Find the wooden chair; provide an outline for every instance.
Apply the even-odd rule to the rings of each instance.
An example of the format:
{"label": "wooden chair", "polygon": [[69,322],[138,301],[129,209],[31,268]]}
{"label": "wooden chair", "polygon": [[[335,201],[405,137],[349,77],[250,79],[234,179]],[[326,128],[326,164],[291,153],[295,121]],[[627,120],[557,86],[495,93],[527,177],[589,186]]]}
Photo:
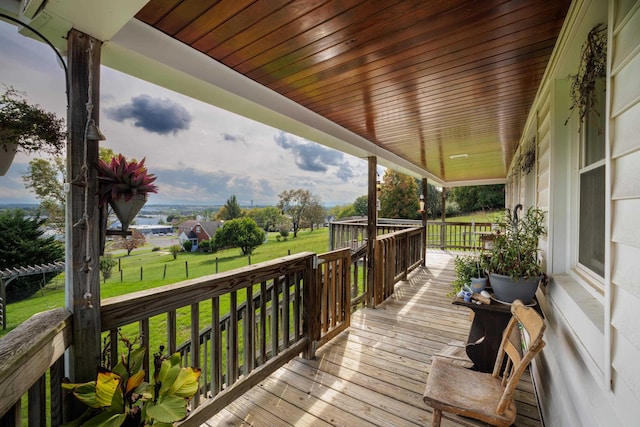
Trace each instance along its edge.
{"label": "wooden chair", "polygon": [[[482,373],[459,366],[444,358],[434,357],[425,390],[424,402],[433,408],[432,427],[440,426],[443,411],[480,420],[496,426],[510,426],[516,419],[516,409],[514,394],[518,381],[529,364],[545,344],[542,338],[545,327],[543,319],[532,309],[523,305],[521,301],[517,300],[512,305],[511,311],[513,316],[505,329],[495,365],[492,373]],[[526,332],[522,334],[518,325]]]}

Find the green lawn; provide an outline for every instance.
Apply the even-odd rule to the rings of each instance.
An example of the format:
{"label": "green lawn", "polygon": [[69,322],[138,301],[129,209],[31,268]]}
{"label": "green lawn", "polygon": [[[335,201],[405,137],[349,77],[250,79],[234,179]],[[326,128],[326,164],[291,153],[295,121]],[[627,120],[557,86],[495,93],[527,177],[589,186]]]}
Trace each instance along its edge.
{"label": "green lawn", "polygon": [[[119,260],[122,271],[122,283],[117,265],[114,269],[112,277],[101,285],[101,295],[102,299],[173,283],[187,279],[185,262],[188,264],[188,278],[197,278],[216,272],[216,261],[220,272],[248,265],[248,257],[240,255],[240,249],[231,249],[212,254],[194,253],[180,253],[175,261],[171,254],[162,250],[153,251],[148,247],[134,250],[130,256],[125,254],[115,255],[114,260]],[[268,242],[258,247],[251,256],[251,264],[286,256],[290,250],[291,254],[306,251],[319,253],[328,252],[328,228],[311,231],[305,230],[298,233],[298,237],[294,239],[290,236],[287,241],[276,241],[276,233],[270,233]],[[7,305],[7,330],[0,330],[0,337],[4,335],[34,314],[40,312],[64,306],[64,274],[60,274],[41,291],[28,299]],[[141,267],[143,280],[140,279]],[[163,278],[166,265],[166,277]]]}

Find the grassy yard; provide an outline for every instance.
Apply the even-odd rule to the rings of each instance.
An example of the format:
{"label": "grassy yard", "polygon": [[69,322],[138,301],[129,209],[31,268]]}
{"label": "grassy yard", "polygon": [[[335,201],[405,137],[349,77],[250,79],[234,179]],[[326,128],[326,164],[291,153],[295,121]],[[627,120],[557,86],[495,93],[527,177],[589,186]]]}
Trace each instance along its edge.
{"label": "grassy yard", "polygon": [[[248,264],[248,257],[240,255],[240,249],[231,249],[212,254],[196,253],[180,253],[175,261],[171,254],[162,250],[153,252],[149,247],[134,250],[130,256],[123,254],[114,256],[115,261],[119,261],[122,272],[122,281],[117,265],[114,269],[112,277],[101,284],[101,295],[102,299],[173,283],[185,280],[188,266],[188,278],[195,278],[215,273],[217,264],[219,272],[228,271]],[[276,233],[270,233],[268,242],[258,247],[251,256],[251,264],[286,256],[290,250],[291,254],[306,251],[319,253],[328,252],[328,228],[311,231],[305,230],[298,233],[298,237],[294,239],[290,236],[287,241],[276,241]],[[7,330],[0,330],[0,338],[36,313],[64,306],[64,275],[60,274],[40,292],[25,300],[7,305]],[[163,328],[160,322],[156,327]],[[207,314],[207,309],[202,316]]]}

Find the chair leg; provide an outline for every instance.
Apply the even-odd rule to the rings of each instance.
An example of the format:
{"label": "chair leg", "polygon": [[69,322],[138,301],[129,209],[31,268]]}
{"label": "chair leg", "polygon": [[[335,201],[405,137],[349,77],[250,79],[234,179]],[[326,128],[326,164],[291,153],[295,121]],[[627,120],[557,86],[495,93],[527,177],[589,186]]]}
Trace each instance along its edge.
{"label": "chair leg", "polygon": [[433,412],[432,423],[432,427],[440,427],[442,415],[442,411],[434,408]]}

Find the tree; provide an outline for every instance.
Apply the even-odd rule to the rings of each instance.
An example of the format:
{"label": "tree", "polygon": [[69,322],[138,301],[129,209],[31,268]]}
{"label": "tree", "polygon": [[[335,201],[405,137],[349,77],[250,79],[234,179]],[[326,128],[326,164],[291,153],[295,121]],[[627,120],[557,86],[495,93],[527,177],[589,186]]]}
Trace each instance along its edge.
{"label": "tree", "polygon": [[242,217],[244,214],[243,210],[240,206],[235,195],[232,195],[226,202],[224,206],[220,210],[218,213],[218,217],[222,220],[226,221]]}
{"label": "tree", "polygon": [[426,212],[428,218],[440,218],[442,211],[442,192],[438,188],[431,184],[428,184],[427,191],[427,197],[425,205]]}
{"label": "tree", "polygon": [[248,217],[244,217],[231,220],[226,222],[222,228],[217,230],[214,236],[214,240],[216,249],[239,247],[244,255],[248,255],[252,253],[255,248],[263,243],[264,239],[264,232],[258,226],[255,221]]}
{"label": "tree", "polygon": [[[64,231],[65,194],[64,189],[66,166],[65,160],[57,156],[51,161],[39,158],[30,161],[27,171],[22,177],[24,183],[26,188],[33,192],[40,201],[40,205],[39,210],[48,216],[47,224],[51,225],[59,231]],[[107,161],[116,155],[112,149],[104,147],[99,147],[99,158]]]}
{"label": "tree", "polygon": [[301,226],[301,223],[304,219],[305,211],[311,202],[311,193],[307,190],[298,189],[294,190],[284,190],[279,196],[280,200],[278,206],[281,210],[283,214],[288,216],[291,221],[293,230],[294,238],[297,237],[297,233]]}
{"label": "tree", "polygon": [[[52,237],[44,237],[42,226],[45,221],[39,217],[33,218],[26,217],[23,210],[8,210],[0,213],[0,269],[19,267],[51,263],[64,260],[64,247]],[[9,302],[14,302],[28,297],[38,290],[42,280],[42,276],[28,276],[16,279],[7,288],[7,298]],[[48,283],[56,274],[46,274],[44,280]]]}
{"label": "tree", "polygon": [[389,169],[384,174],[380,198],[381,209],[380,213],[381,217],[390,218],[400,218],[415,219],[419,218],[419,200],[418,187],[414,178]]}
{"label": "tree", "polygon": [[48,216],[47,223],[61,232],[64,230],[65,218],[65,194],[64,190],[65,172],[65,161],[60,157],[55,157],[50,161],[41,158],[37,158],[30,161],[26,172],[22,177],[25,186],[33,192],[40,201],[40,211]]}
{"label": "tree", "polygon": [[335,217],[337,219],[353,216],[355,215],[355,211],[352,203],[345,205],[341,205],[335,206],[329,210],[328,214]]}
{"label": "tree", "polygon": [[304,212],[303,217],[304,221],[311,229],[312,232],[314,224],[323,224],[325,220],[325,210],[321,205],[319,197],[315,196],[312,196],[308,205]]}
{"label": "tree", "polygon": [[248,217],[252,218],[258,225],[268,232],[276,229],[278,225],[282,223],[283,219],[282,212],[277,207],[273,206],[269,206],[262,208],[252,208],[246,213]]}
{"label": "tree", "polygon": [[505,201],[503,184],[495,185],[454,187],[450,192],[452,199],[456,201],[462,212],[472,212],[480,210],[504,208]]}
{"label": "tree", "polygon": [[146,242],[145,236],[137,230],[133,230],[131,236],[121,237],[118,238],[114,241],[113,248],[118,249],[123,249],[127,250],[127,256],[129,256],[133,249],[144,246]]}
{"label": "tree", "polygon": [[368,214],[368,195],[364,195],[359,197],[353,202],[354,215],[363,216],[367,216]]}

